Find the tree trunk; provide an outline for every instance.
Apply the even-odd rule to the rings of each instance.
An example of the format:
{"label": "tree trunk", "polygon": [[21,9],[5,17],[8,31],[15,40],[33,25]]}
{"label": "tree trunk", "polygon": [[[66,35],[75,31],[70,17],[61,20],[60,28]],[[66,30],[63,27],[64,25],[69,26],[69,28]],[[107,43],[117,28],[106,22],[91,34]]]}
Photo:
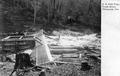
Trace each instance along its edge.
{"label": "tree trunk", "polygon": [[34,1],[34,22],[33,26],[37,25],[36,24],[36,16],[37,12],[36,5],[36,1]]}

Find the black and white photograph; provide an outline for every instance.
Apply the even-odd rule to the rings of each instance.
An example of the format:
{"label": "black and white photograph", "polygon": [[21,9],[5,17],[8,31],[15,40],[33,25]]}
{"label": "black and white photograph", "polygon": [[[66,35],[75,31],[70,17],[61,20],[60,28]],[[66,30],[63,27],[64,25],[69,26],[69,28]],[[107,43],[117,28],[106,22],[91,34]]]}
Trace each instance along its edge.
{"label": "black and white photograph", "polygon": [[0,76],[101,76],[101,0],[0,0]]}

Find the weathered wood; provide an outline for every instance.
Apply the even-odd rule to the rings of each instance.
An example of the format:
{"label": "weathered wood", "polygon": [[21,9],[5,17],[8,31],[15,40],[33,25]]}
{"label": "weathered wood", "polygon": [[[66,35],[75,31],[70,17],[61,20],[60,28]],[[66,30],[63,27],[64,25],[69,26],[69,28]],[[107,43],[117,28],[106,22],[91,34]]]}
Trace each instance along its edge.
{"label": "weathered wood", "polygon": [[34,48],[35,44],[35,40],[34,40],[33,36],[9,36],[5,38],[0,41],[2,48],[2,50],[0,52],[3,53],[8,53],[6,54],[11,53],[15,53],[16,52],[16,48],[15,47],[19,46],[20,50],[24,50],[30,48]]}
{"label": "weathered wood", "polygon": [[17,54],[16,55],[16,59],[14,60],[16,60],[13,71],[11,71],[13,72],[9,75],[12,76],[12,74],[16,71],[18,70],[16,69],[26,69],[30,67],[34,67],[35,66],[31,63],[29,54],[25,53],[19,53]]}
{"label": "weathered wood", "polygon": [[59,58],[58,60],[66,62],[72,62],[75,63],[73,62],[78,63],[80,62],[80,59],[78,58]]}
{"label": "weathered wood", "polygon": [[[82,62],[72,62],[60,61],[54,61],[52,62],[47,62],[40,65],[50,64],[54,64],[56,65],[63,64],[70,64],[81,65],[80,63]],[[45,67],[48,68],[50,69],[50,67]],[[42,65],[42,67],[43,67],[43,66]]]}
{"label": "weathered wood", "polygon": [[60,54],[71,53],[75,53],[79,51],[76,49],[50,49],[50,52],[53,54]]}
{"label": "weathered wood", "polygon": [[54,61],[54,63],[59,64],[73,64],[80,65],[80,63],[73,62],[69,62],[59,61]]}
{"label": "weathered wood", "polygon": [[33,67],[32,63],[31,63],[29,54],[25,53],[18,53],[20,54],[16,54],[16,61],[14,69],[19,69],[17,68],[21,69],[29,67]]}
{"label": "weathered wood", "polygon": [[79,56],[79,54],[62,54],[62,58],[78,58]]}
{"label": "weathered wood", "polygon": [[54,49],[80,49],[80,47],[78,46],[49,46],[49,48]]}

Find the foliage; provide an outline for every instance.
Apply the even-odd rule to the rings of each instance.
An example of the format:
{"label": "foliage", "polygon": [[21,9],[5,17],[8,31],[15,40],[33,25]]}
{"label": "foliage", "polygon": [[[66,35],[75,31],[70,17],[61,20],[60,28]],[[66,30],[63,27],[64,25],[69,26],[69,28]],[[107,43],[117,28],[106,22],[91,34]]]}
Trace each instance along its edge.
{"label": "foliage", "polygon": [[[6,27],[7,31],[10,31],[10,30],[7,29],[12,29],[11,31],[22,31],[26,29],[22,29],[26,26],[30,26],[28,27],[35,26],[39,26],[45,29],[49,27],[52,28],[58,28],[71,25],[70,26],[74,25],[75,27],[82,26],[86,26],[93,29],[94,31],[96,28],[100,29],[101,23],[101,9],[100,0],[83,0],[85,1],[79,0],[4,0],[3,3],[3,9],[4,13],[3,14],[4,26],[8,26]],[[19,29],[16,28],[20,27],[19,28]]]}

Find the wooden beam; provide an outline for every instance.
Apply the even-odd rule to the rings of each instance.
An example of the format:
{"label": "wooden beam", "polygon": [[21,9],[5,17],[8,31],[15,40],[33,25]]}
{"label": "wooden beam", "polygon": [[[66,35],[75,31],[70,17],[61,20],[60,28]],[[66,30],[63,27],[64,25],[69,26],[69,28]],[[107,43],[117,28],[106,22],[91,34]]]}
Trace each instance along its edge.
{"label": "wooden beam", "polygon": [[75,53],[79,51],[76,49],[50,49],[50,52],[53,54],[60,54],[71,53]]}
{"label": "wooden beam", "polygon": [[79,46],[49,46],[49,48],[54,49],[81,49],[79,48],[83,49]]}

